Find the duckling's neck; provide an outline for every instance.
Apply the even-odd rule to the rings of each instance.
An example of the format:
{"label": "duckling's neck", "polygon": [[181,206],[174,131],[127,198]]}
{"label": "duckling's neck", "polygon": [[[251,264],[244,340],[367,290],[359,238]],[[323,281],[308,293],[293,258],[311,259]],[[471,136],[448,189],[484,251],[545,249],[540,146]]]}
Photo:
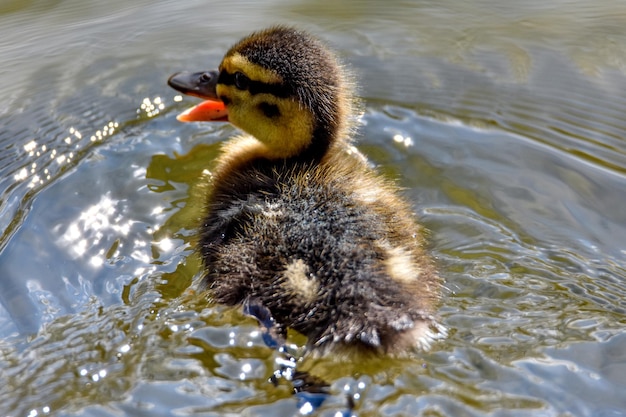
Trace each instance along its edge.
{"label": "duckling's neck", "polygon": [[275,150],[270,146],[249,135],[238,136],[231,139],[222,146],[222,153],[218,160],[214,174],[219,176],[226,175],[228,172],[239,171],[260,161],[264,161],[272,164],[289,165],[297,165],[308,166],[320,164],[331,151],[332,146],[335,142],[325,129],[320,129],[320,134],[315,136],[304,149],[299,150],[297,153],[290,153],[286,154]]}
{"label": "duckling's neck", "polygon": [[313,135],[308,145],[300,152],[296,155],[291,156],[288,160],[298,162],[317,164],[321,162],[328,153],[332,143],[336,140],[334,132],[330,132],[327,126],[319,126],[313,130]]}
{"label": "duckling's neck", "polygon": [[333,126],[325,124],[318,124],[317,127],[310,128],[308,134],[298,136],[294,135],[284,135],[280,145],[270,144],[264,142],[253,136],[251,136],[259,142],[259,153],[255,155],[255,158],[261,158],[273,161],[278,161],[299,162],[311,164],[319,163],[329,151],[332,144],[338,140]]}
{"label": "duckling's neck", "polygon": [[314,127],[312,138],[307,148],[299,155],[294,158],[297,160],[301,160],[310,162],[319,163],[328,152],[333,142],[337,141],[337,134],[335,126],[331,126],[320,124],[315,129]]}

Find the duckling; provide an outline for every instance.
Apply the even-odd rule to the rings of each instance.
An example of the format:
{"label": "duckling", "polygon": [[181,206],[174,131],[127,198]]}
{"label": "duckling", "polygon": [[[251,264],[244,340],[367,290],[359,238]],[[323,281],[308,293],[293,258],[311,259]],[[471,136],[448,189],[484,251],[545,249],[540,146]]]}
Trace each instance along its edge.
{"label": "duckling", "polygon": [[422,228],[392,182],[379,176],[351,144],[357,106],[350,76],[338,59],[321,41],[305,32],[290,27],[278,26],[250,34],[230,48],[216,71],[172,74],[167,84],[180,92],[208,100],[178,116],[181,121],[227,120],[247,134],[233,138],[224,145],[215,167],[204,219],[199,229],[199,249],[205,268],[203,281],[214,301],[228,305],[254,304],[266,309],[283,336],[289,327],[308,337],[307,348],[320,355],[343,352],[362,352],[397,355],[428,345],[440,328],[433,316],[441,285],[432,260],[425,251]]}

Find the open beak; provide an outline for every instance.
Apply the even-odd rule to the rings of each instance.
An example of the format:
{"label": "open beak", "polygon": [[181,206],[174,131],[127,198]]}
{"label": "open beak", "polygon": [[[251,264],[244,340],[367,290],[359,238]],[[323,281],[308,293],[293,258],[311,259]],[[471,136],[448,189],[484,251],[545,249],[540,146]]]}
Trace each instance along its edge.
{"label": "open beak", "polygon": [[177,120],[182,122],[205,121],[228,121],[228,115],[227,110],[224,104],[217,96],[216,90],[218,75],[218,71],[196,72],[198,73],[181,72],[173,74],[168,80],[168,85],[181,93],[201,98],[206,100],[189,109],[177,116]]}

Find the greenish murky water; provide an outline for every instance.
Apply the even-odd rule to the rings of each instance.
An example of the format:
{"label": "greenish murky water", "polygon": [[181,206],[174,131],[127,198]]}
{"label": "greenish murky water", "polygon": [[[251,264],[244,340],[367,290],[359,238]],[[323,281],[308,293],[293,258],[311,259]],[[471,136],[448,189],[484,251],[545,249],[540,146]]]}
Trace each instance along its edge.
{"label": "greenish murky water", "polygon": [[225,124],[180,124],[174,116],[193,101],[177,102],[164,81],[176,70],[216,66],[224,51],[243,35],[273,23],[290,23],[318,34],[335,47],[358,74],[366,109],[358,145],[385,175],[397,179],[431,234],[431,247],[447,283],[439,314],[450,335],[413,359],[349,363],[326,358],[303,364],[330,382],[332,394],[317,413],[328,417],[345,410],[345,390],[359,395],[353,414],[364,416],[626,416],[626,74],[626,4],[614,1],[398,1],[222,2],[33,0],[1,2],[0,12],[0,332],[0,415],[17,416],[294,416],[298,410],[289,383],[269,384],[278,354],[263,344],[256,322],[236,310],[208,304],[194,290],[200,268],[192,249],[193,231],[203,190],[203,171],[235,129]]}

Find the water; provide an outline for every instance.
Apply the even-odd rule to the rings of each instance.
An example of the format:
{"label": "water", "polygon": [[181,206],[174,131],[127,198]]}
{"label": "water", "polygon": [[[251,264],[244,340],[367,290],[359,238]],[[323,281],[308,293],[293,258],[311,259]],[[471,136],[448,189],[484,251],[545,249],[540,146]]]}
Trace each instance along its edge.
{"label": "water", "polygon": [[[450,335],[414,359],[336,363],[332,357],[300,365],[330,382],[332,394],[317,413],[328,417],[346,410],[346,393],[357,396],[354,413],[360,416],[626,416],[626,337],[622,329],[626,323],[626,146],[626,6],[616,1],[501,2],[492,0],[421,2],[147,2],[39,1],[4,1],[0,6],[0,121],[0,409],[2,415],[117,416],[121,415],[294,416],[297,405],[289,383],[268,384],[278,354],[264,345],[256,322],[238,311],[210,304],[194,291],[200,265],[193,251],[193,225],[202,202],[203,172],[233,129],[225,124],[198,125],[177,123],[174,116],[193,101],[177,102],[164,80],[174,71],[216,66],[224,50],[252,29],[275,23],[292,23],[318,34],[338,49],[359,76],[366,111],[358,145],[385,175],[397,179],[431,234],[431,247],[447,283],[439,314]],[[303,345],[302,338],[292,334],[291,343]]]}

